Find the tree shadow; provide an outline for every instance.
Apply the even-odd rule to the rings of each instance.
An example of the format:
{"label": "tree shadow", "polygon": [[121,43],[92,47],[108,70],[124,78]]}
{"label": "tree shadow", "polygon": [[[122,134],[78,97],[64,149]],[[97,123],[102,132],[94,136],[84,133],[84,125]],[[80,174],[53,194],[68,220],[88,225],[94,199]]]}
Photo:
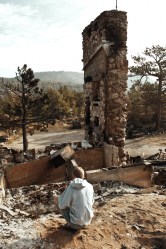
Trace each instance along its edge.
{"label": "tree shadow", "polygon": [[57,227],[53,227],[47,231],[45,236],[36,238],[34,239],[19,239],[16,241],[12,243],[8,243],[2,244],[0,242],[0,249],[27,249],[31,248],[40,249],[40,248],[45,249],[51,249],[56,248],[60,249],[64,248],[74,240],[74,237],[78,235],[82,230],[75,231],[65,230],[61,227],[63,226],[61,225]]}
{"label": "tree shadow", "polygon": [[[142,245],[140,246],[149,246],[149,248],[151,247],[155,249],[165,249],[166,247],[166,233],[164,232],[158,231],[150,232],[144,231],[144,234],[143,232],[142,237],[139,237],[137,238],[138,242]],[[147,235],[149,236],[146,236]]]}
{"label": "tree shadow", "polygon": [[47,234],[45,238],[48,242],[53,243],[57,244],[55,245],[60,245],[62,248],[72,240],[73,240],[73,238],[79,234],[81,230],[74,230],[76,231],[70,230],[66,230],[62,228],[64,226],[62,225],[54,229],[52,229],[52,231]]}

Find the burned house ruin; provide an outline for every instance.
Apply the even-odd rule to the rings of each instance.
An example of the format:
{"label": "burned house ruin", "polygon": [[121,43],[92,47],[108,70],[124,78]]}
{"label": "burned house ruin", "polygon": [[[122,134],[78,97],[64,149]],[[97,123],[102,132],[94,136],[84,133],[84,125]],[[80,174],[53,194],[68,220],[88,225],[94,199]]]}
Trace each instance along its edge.
{"label": "burned house ruin", "polygon": [[[120,162],[123,161],[124,155],[124,148],[127,112],[127,100],[126,96],[127,82],[128,62],[126,57],[127,51],[126,40],[127,42],[127,17],[126,12],[114,10],[103,12],[83,30],[83,59],[85,106],[85,139],[96,145],[103,144],[107,152],[105,155],[111,154],[118,155]],[[107,153],[109,149],[111,153]]]}

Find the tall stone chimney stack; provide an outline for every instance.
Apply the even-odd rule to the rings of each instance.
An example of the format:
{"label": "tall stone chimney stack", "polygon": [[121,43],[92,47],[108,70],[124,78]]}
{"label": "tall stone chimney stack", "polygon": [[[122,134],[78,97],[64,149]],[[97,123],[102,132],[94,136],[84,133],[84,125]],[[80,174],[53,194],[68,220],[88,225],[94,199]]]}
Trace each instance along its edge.
{"label": "tall stone chimney stack", "polygon": [[127,84],[128,62],[126,57],[127,53],[127,48],[126,44],[127,40],[127,17],[126,12],[114,10],[103,12],[83,30],[83,57],[84,83],[85,105],[85,138],[90,142],[96,145],[104,144],[110,146],[118,151],[119,160],[123,162],[124,152],[124,146],[126,133],[127,103],[126,92],[127,88]]}

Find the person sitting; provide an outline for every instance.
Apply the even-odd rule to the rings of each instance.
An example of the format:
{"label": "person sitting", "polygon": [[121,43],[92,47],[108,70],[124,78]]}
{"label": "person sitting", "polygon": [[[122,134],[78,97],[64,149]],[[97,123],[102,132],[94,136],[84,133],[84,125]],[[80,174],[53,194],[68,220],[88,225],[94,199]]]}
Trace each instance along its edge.
{"label": "person sitting", "polygon": [[85,175],[83,168],[79,167],[75,167],[72,173],[73,178],[69,185],[60,196],[55,196],[55,204],[57,204],[59,208],[62,215],[66,221],[67,222],[65,226],[63,228],[67,229],[71,229],[78,230],[90,224],[94,214],[93,213],[93,208],[92,208],[94,201],[94,193],[93,186],[84,179]]}

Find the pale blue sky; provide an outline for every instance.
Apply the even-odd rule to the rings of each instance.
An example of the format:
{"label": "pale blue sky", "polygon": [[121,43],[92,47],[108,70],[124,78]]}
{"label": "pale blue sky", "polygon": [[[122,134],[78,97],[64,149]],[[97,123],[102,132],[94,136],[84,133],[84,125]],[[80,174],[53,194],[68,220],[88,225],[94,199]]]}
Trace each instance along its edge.
{"label": "pale blue sky", "polygon": [[[115,9],[116,4],[116,0],[0,0],[0,77],[14,77],[18,66],[26,64],[36,72],[47,71],[58,71],[60,70],[81,72],[83,65],[81,61],[83,52],[82,49],[82,30],[103,11]],[[166,22],[166,4],[165,0],[118,0],[118,10],[126,11],[128,18],[128,55],[129,63],[131,63],[131,55],[136,55],[141,52],[147,47],[154,45],[166,46],[166,40],[164,26]]]}

